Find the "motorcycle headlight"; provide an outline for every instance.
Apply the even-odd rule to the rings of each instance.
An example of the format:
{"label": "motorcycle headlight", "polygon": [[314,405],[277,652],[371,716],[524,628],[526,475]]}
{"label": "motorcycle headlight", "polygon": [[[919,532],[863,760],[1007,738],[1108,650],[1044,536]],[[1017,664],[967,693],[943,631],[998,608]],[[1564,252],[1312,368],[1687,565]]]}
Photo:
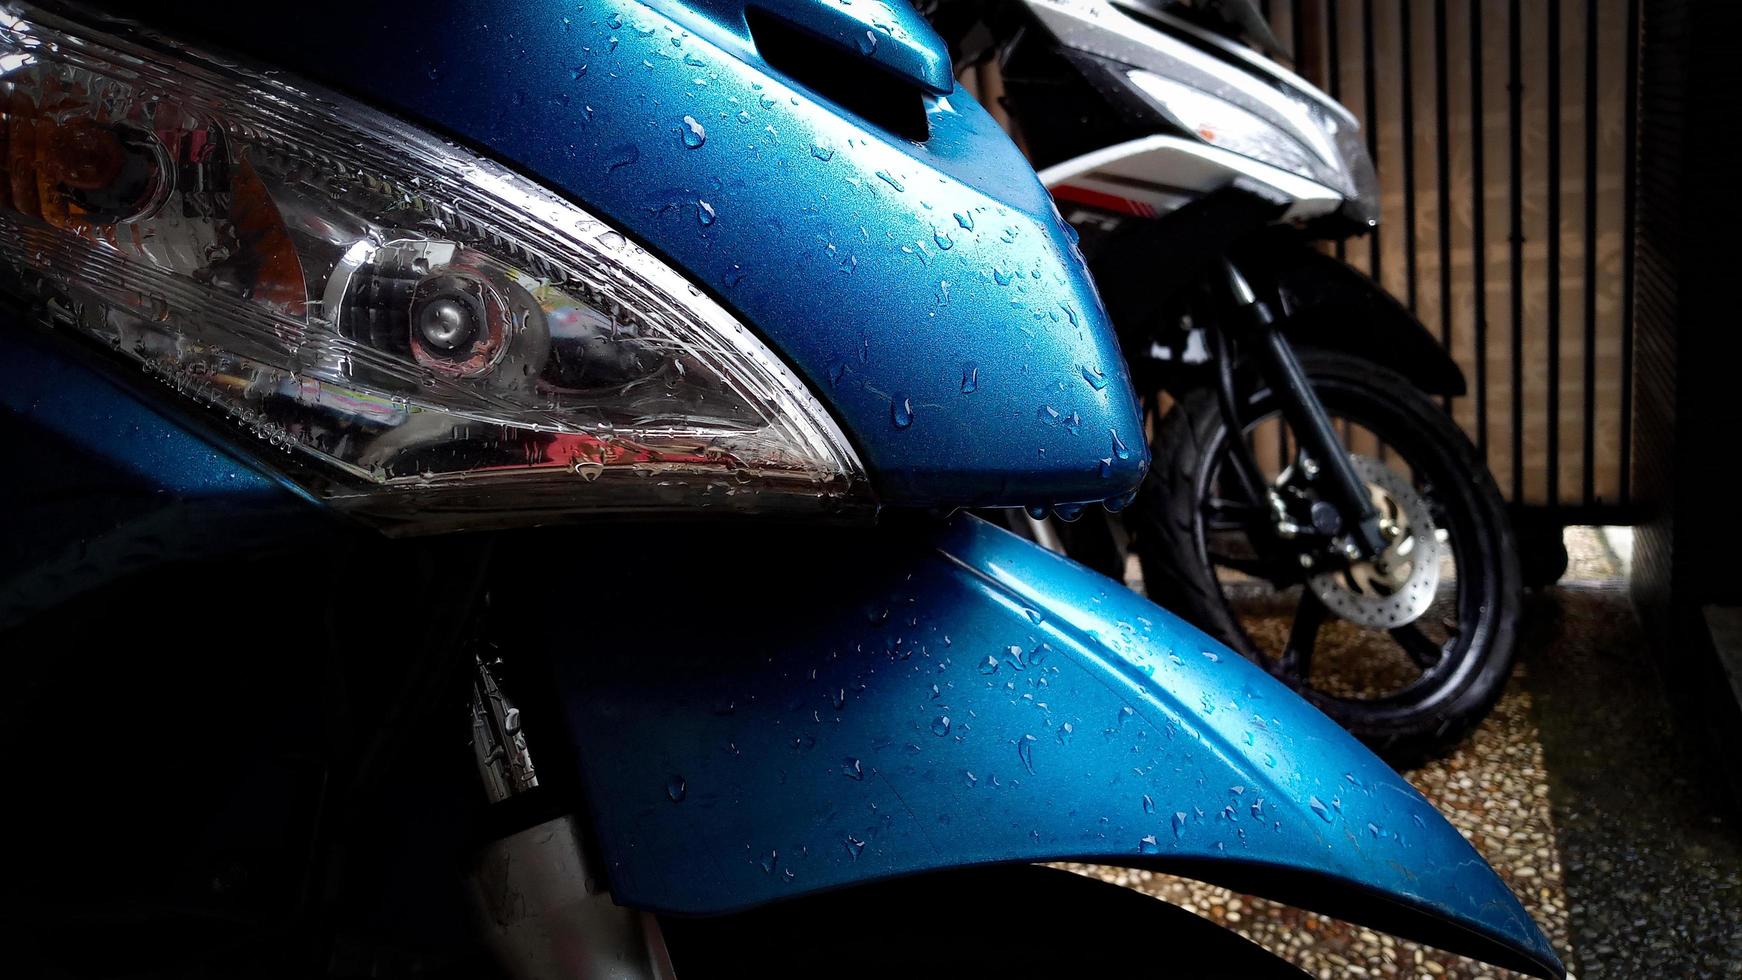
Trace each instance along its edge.
{"label": "motorcycle headlight", "polygon": [[422,518],[609,510],[834,508],[868,501],[862,469],[849,443],[805,385],[746,327],[683,276],[583,210],[498,165],[337,95],[234,64],[138,30],[90,27],[50,12],[0,7],[0,289],[20,297],[43,321],[106,344],[185,397],[215,408],[284,454],[285,469],[317,496],[393,525],[416,526]]}
{"label": "motorcycle headlight", "polygon": [[1132,71],[1129,76],[1132,82],[1179,126],[1209,143],[1311,179],[1316,179],[1315,153],[1298,139],[1247,110],[1197,89],[1147,71]]}
{"label": "motorcycle headlight", "polygon": [[1334,116],[1278,90],[1253,86],[1239,90],[1244,98],[1257,99],[1269,118],[1191,85],[1144,70],[1133,70],[1127,74],[1132,85],[1179,127],[1210,144],[1331,187],[1351,199],[1360,217],[1377,217],[1377,186],[1371,162],[1355,127],[1343,125]]}

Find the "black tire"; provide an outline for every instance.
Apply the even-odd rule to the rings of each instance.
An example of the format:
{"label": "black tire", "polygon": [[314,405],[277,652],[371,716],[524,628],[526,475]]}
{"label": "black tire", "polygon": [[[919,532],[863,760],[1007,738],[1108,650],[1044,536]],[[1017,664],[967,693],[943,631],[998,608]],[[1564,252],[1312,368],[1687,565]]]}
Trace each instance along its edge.
{"label": "black tire", "polygon": [[[1319,398],[1333,418],[1351,419],[1380,435],[1431,488],[1427,496],[1456,558],[1454,610],[1460,617],[1438,646],[1440,659],[1412,652],[1423,673],[1398,692],[1375,698],[1354,698],[1320,691],[1282,662],[1292,658],[1267,655],[1249,633],[1217,575],[1206,544],[1205,509],[1220,469],[1227,432],[1214,392],[1204,388],[1184,394],[1154,429],[1154,463],[1143,492],[1128,518],[1150,594],[1235,650],[1262,665],[1395,764],[1413,764],[1454,747],[1493,708],[1511,672],[1521,597],[1521,575],[1513,536],[1501,495],[1474,445],[1435,403],[1397,373],[1346,354],[1302,351],[1299,358]],[[1273,395],[1257,377],[1244,374],[1241,418],[1255,420],[1275,412]],[[1315,601],[1304,588],[1297,616]],[[1309,676],[1314,629],[1306,644]],[[1296,638],[1292,628],[1284,649],[1293,651]]]}
{"label": "black tire", "polygon": [[1564,539],[1565,527],[1559,522],[1536,514],[1514,512],[1512,520],[1513,528],[1517,539],[1524,587],[1531,590],[1539,590],[1553,587],[1568,571],[1570,558]]}

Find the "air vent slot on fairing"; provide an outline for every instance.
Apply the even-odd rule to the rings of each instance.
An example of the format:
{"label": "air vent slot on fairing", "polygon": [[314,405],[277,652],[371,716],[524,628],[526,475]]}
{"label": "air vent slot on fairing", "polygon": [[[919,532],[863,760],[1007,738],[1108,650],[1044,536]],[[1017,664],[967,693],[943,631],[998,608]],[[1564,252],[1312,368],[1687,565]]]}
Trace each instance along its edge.
{"label": "air vent slot on fairing", "polygon": [[869,123],[908,140],[923,142],[929,138],[929,127],[921,88],[850,48],[762,9],[752,7],[746,13],[753,40],[760,54],[772,68]]}

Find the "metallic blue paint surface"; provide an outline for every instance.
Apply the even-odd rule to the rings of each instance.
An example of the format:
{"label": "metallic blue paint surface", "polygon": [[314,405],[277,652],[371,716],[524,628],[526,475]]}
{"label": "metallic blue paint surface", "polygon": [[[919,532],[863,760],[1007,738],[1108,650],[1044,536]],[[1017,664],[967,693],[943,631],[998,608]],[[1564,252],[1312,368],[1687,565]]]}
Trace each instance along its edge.
{"label": "metallic blue paint surface", "polygon": [[0,628],[126,575],[180,560],[251,550],[301,535],[324,512],[292,489],[162,412],[175,396],[165,389],[161,399],[138,398],[67,352],[75,340],[43,337],[0,311],[0,469],[8,475],[0,484]]}
{"label": "metallic blue paint surface", "polygon": [[[909,2],[869,0],[860,3],[818,2],[814,0],[758,0],[755,6],[832,41],[845,52],[853,52],[910,81],[939,94],[947,94],[956,88],[947,47]],[[751,51],[749,31],[744,27],[745,0],[646,0],[648,5],[673,18],[700,29],[715,28],[725,44],[741,51]]]}
{"label": "metallic blue paint surface", "polygon": [[[1266,674],[1167,612],[1100,576],[977,519],[960,518],[936,533],[884,534],[881,546],[855,547],[848,572],[832,554],[768,553],[751,586],[718,600],[686,601],[683,642],[663,642],[626,611],[591,617],[583,637],[553,636],[552,646],[577,651],[560,666],[572,733],[616,898],[623,903],[674,913],[714,913],[889,876],[985,862],[1080,860],[1157,866],[1212,879],[1245,868],[1239,887],[1260,892],[1285,877],[1311,884],[1291,893],[1296,904],[1330,904],[1338,888],[1456,925],[1467,949],[1554,971],[1559,963],[1530,917],[1472,847],[1404,780],[1330,721]],[[660,589],[684,589],[683,571]]]}
{"label": "metallic blue paint surface", "polygon": [[[789,0],[763,5],[833,37],[868,23],[880,39],[871,56],[948,94],[924,96],[932,137],[919,145],[860,122],[768,67],[749,40],[741,0],[596,4],[483,0],[378,15],[327,0],[255,12],[204,0],[165,8],[160,17],[276,67],[311,75],[375,104],[456,134],[604,216],[690,274],[734,309],[808,380],[859,449],[882,501],[902,505],[1022,504],[1105,499],[1134,490],[1148,461],[1138,410],[1118,346],[1068,230],[1019,152],[982,108],[950,81],[946,49],[904,4]],[[718,217],[705,227],[696,216],[704,200]],[[842,46],[841,59],[862,57],[858,46]],[[706,135],[692,147],[688,119]]]}
{"label": "metallic blue paint surface", "polygon": [[[107,470],[119,469],[150,492],[182,498],[235,495],[276,497],[288,493],[278,481],[164,416],[156,406],[133,397],[91,369],[44,345],[44,340],[31,335],[32,329],[0,314],[0,410],[57,437],[67,458]],[[165,388],[165,400],[176,397]]]}

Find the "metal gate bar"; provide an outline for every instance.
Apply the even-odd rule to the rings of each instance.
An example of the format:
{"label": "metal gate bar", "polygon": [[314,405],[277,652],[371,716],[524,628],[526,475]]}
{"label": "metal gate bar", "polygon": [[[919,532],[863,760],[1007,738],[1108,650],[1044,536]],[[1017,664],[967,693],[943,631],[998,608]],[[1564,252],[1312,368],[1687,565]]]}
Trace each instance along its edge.
{"label": "metal gate bar", "polygon": [[[1292,40],[1299,72],[1348,105],[1362,121],[1383,189],[1381,229],[1367,241],[1333,249],[1408,304],[1453,352],[1472,382],[1470,395],[1447,406],[1475,440],[1513,502],[1555,510],[1562,519],[1628,520],[1632,517],[1634,144],[1637,134],[1639,0],[1268,0],[1263,6],[1278,36]],[[1504,73],[1505,98],[1494,99],[1490,78]],[[1505,155],[1501,169],[1489,166],[1495,152]],[[1494,309],[1504,311],[1501,324],[1488,322]]]}

